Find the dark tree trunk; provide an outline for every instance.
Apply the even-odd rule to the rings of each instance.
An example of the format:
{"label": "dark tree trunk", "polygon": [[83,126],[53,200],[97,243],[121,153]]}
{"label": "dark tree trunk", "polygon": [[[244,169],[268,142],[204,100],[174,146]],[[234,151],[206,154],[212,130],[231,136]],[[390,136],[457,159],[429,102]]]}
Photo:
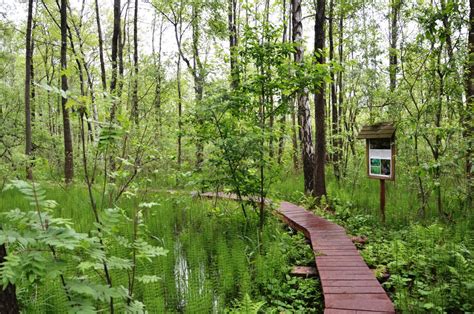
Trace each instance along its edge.
{"label": "dark tree trunk", "polygon": [[472,202],[474,182],[472,176],[472,146],[473,140],[472,136],[473,132],[472,115],[472,111],[474,100],[474,0],[470,0],[469,28],[468,43],[468,60],[466,68],[466,107],[463,111],[462,117],[463,135],[467,145],[465,170],[467,186],[467,208],[472,210]]}
{"label": "dark tree trunk", "polygon": [[403,0],[390,0],[390,36],[389,65],[390,87],[390,91],[393,92],[396,87],[397,81],[396,77],[398,69],[397,47],[398,35],[398,19],[400,10],[401,2]]}
{"label": "dark tree trunk", "polygon": [[237,29],[237,0],[228,0],[228,25],[229,37],[230,59],[231,86],[233,90],[239,86],[240,78],[240,73],[238,67],[238,53],[237,48],[238,44]]}
{"label": "dark tree trunk", "polygon": [[[304,185],[305,193],[314,193],[314,156],[312,138],[312,133],[310,111],[308,100],[308,91],[304,89],[297,92],[298,113],[300,122],[301,145],[303,165]],[[292,0],[292,26],[293,42],[297,44],[296,47],[294,57],[295,63],[302,65],[304,56],[304,49],[302,44],[303,38],[302,11],[301,4],[301,0]]]}
{"label": "dark tree trunk", "polygon": [[134,51],[133,55],[134,73],[133,83],[132,106],[132,112],[131,110],[132,119],[137,126],[139,124],[139,120],[138,97],[138,71],[139,73],[138,64],[138,30],[137,26],[138,12],[138,0],[135,0],[134,15],[134,24],[133,37]]}
{"label": "dark tree trunk", "polygon": [[[113,25],[112,48],[111,55],[112,69],[110,87],[110,91],[112,95],[116,94],[118,75],[118,61],[117,63],[118,49],[120,44],[119,41],[121,30],[120,13],[121,7],[120,0],[114,0],[114,18]],[[117,105],[114,100],[111,110],[110,114],[110,118],[111,122],[115,120],[116,106]]]}
{"label": "dark tree trunk", "polygon": [[182,161],[182,100],[181,79],[181,60],[179,56],[178,55],[177,66],[177,82],[178,104],[178,148],[177,155],[178,168],[181,169]]}
{"label": "dark tree trunk", "polygon": [[[30,159],[32,156],[32,139],[31,116],[31,83],[32,51],[32,20],[33,0],[29,0],[28,9],[28,13],[26,35],[26,41],[25,48],[26,52],[25,61],[25,78],[24,95],[25,103],[24,107],[25,113],[25,153]],[[26,173],[27,179],[32,180],[33,177],[32,172],[32,164],[28,161],[26,169]]]}
{"label": "dark tree trunk", "polygon": [[[16,295],[16,290],[14,285],[8,284],[4,291],[2,286],[0,289],[0,313],[5,314],[14,314],[19,313],[19,308]],[[5,245],[1,244],[0,247],[0,268],[3,263],[7,254],[6,250]],[[30,2],[32,5],[32,0]]]}
{"label": "dark tree trunk", "polygon": [[[33,59],[32,58],[30,63],[31,81],[31,98],[30,102],[31,106],[31,127],[33,128],[35,124],[36,116],[36,111],[37,111],[35,99],[36,97],[36,89],[34,84],[35,76],[35,71]],[[34,54],[35,47],[34,38],[33,34],[32,33],[31,42],[31,56],[35,55]],[[32,30],[34,31],[35,27],[36,27],[36,23],[34,23]]]}
{"label": "dark tree trunk", "polygon": [[[326,155],[325,134],[325,85],[323,81],[317,89],[314,97],[315,107],[315,125],[316,129],[315,146],[315,161],[314,184],[313,196],[319,198],[326,194],[325,177],[325,159]],[[315,35],[315,41],[314,50],[317,55],[316,62],[320,64],[325,64],[324,52],[325,38],[325,0],[316,0],[316,14],[314,31]]]}
{"label": "dark tree trunk", "polygon": [[[194,65],[193,63],[194,82],[195,94],[196,106],[200,106],[203,98],[204,88],[204,71],[202,63],[200,57],[199,49],[200,31],[201,26],[200,23],[200,10],[198,4],[194,4],[192,8],[192,46]],[[196,145],[196,169],[201,170],[204,159],[204,146],[202,140],[198,138]],[[198,115],[198,122],[200,119]]]}
{"label": "dark tree trunk", "polygon": [[[98,0],[95,0],[95,6],[96,20],[98,33],[99,51],[100,64],[101,74],[101,79],[102,87],[104,91],[107,89],[106,78],[105,65],[103,47],[103,42],[101,25]],[[114,9],[114,13],[115,15],[115,11]],[[114,8],[115,10],[115,5]],[[114,26],[115,28],[115,23]]]}
{"label": "dark tree trunk", "polygon": [[[63,130],[64,140],[65,162],[64,169],[65,177],[65,181],[67,184],[71,183],[74,175],[73,154],[73,147],[71,129],[70,123],[69,110],[66,106],[67,101],[67,97],[61,97],[61,105],[63,117]],[[61,16],[61,68],[62,72],[61,79],[61,88],[65,93],[68,89],[68,81],[66,73],[67,67],[67,0],[61,0],[60,14]]]}
{"label": "dark tree trunk", "polygon": [[[128,12],[130,3],[130,0],[127,0],[127,4],[126,9],[124,16],[123,23],[123,28],[121,25],[121,32],[119,32],[118,43],[118,75],[117,90],[116,94],[118,98],[118,105],[120,105],[123,88],[124,80],[124,53],[123,53],[126,41],[127,41],[128,30],[127,23]],[[120,108],[116,109],[120,112]],[[122,22],[119,23],[122,25]]]}

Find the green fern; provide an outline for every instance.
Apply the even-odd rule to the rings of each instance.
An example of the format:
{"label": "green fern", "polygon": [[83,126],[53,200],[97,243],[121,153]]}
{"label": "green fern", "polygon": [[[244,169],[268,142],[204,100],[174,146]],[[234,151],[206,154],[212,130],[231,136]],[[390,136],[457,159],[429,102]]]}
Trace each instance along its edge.
{"label": "green fern", "polygon": [[228,312],[228,313],[237,314],[257,314],[262,308],[265,304],[265,302],[263,301],[253,301],[248,294],[245,294],[244,298],[240,301],[235,301],[233,302],[233,306]]}

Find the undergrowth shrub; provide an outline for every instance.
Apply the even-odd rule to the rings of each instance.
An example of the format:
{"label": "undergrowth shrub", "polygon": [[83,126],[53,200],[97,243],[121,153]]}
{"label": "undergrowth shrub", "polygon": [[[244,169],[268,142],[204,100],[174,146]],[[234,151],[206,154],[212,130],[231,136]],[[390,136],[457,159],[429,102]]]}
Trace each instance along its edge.
{"label": "undergrowth shrub", "polygon": [[473,298],[474,292],[474,272],[473,242],[465,222],[461,221],[448,225],[441,222],[428,222],[426,226],[418,222],[407,226],[396,224],[382,225],[376,217],[362,212],[354,207],[349,203],[336,199],[331,201],[335,210],[334,215],[317,208],[317,213],[344,226],[350,235],[367,237],[368,241],[363,247],[361,253],[367,264],[376,270],[376,274],[381,277],[388,274],[388,278],[383,285],[395,303],[396,309],[402,312],[472,312],[474,308]]}

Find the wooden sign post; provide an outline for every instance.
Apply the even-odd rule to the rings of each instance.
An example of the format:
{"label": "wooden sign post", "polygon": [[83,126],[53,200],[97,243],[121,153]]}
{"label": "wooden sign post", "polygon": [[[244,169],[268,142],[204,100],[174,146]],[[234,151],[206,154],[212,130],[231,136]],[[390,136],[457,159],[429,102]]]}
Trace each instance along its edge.
{"label": "wooden sign post", "polygon": [[395,180],[395,127],[390,123],[380,123],[375,125],[363,126],[357,138],[362,139],[366,139],[366,154],[367,174],[369,178],[378,179],[380,180],[380,211],[382,220],[385,224],[385,180]]}

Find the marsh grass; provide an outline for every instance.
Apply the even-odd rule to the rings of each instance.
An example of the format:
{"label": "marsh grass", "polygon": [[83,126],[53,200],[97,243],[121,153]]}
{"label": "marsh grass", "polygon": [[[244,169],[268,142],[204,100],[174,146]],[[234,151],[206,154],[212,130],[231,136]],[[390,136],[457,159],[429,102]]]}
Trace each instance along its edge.
{"label": "marsh grass", "polygon": [[[156,275],[161,278],[157,283],[145,284],[138,283],[135,292],[135,298],[143,302],[150,313],[180,312],[193,313],[222,312],[248,296],[256,302],[265,301],[263,308],[270,312],[285,309],[306,309],[310,312],[316,312],[322,309],[319,281],[314,280],[309,283],[302,279],[289,279],[287,275],[296,255],[305,250],[308,256],[312,253],[309,246],[290,235],[276,217],[269,215],[262,236],[258,237],[257,214],[250,210],[252,219],[245,220],[237,203],[229,201],[209,201],[191,197],[188,192],[171,194],[164,192],[155,192],[151,189],[148,194],[139,197],[123,198],[117,205],[131,214],[141,201],[150,201],[158,204],[144,210],[144,217],[148,229],[147,240],[168,250],[167,256],[157,258],[154,262],[142,262],[137,265],[138,274]],[[87,232],[93,228],[93,217],[85,188],[77,185],[65,190],[45,183],[48,199],[54,199],[58,204],[55,210],[55,215],[71,219],[79,232]],[[50,313],[67,312],[67,302],[59,282],[47,282],[36,286],[31,292],[18,287],[22,305],[26,313]],[[14,191],[1,192],[0,213],[15,208],[29,210],[29,205],[19,193]],[[114,285],[127,285],[128,275],[126,271],[112,271]],[[131,253],[123,247],[107,247],[111,253],[122,258]],[[123,227],[122,233],[132,235],[132,224]],[[117,311],[124,311],[124,304],[117,304]],[[299,286],[305,287],[302,293],[298,291]],[[280,289],[286,283],[288,291]],[[302,249],[296,251],[294,242]],[[97,274],[89,274],[93,278],[97,278]]]}

